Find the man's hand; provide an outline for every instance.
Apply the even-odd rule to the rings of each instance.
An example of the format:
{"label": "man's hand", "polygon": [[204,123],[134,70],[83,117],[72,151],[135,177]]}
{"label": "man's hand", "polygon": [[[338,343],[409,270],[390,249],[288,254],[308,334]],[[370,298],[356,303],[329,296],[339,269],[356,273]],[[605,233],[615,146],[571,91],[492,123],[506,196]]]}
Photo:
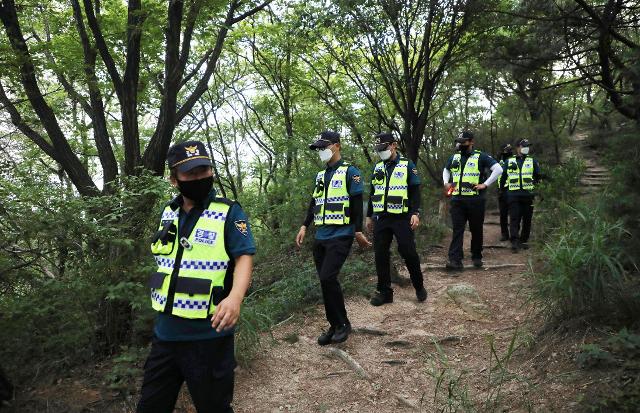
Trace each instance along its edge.
{"label": "man's hand", "polygon": [[410,226],[412,230],[414,230],[418,227],[420,222],[419,217],[417,214],[415,214],[411,216],[410,221]]}
{"label": "man's hand", "polygon": [[305,226],[301,226],[297,235],[296,236],[295,241],[297,246],[300,248],[303,241],[305,237],[306,232],[306,228]]}
{"label": "man's hand", "polygon": [[372,244],[362,232],[356,232],[355,235],[356,240],[361,248],[367,248],[372,246]]}
{"label": "man's hand", "polygon": [[366,227],[369,232],[373,232],[374,225],[373,220],[371,217],[366,217],[365,224]]}
{"label": "man's hand", "polygon": [[444,186],[444,195],[447,196],[448,194],[448,192],[452,186],[452,184],[450,183],[445,183]]}
{"label": "man's hand", "polygon": [[487,188],[487,185],[483,184],[478,184],[474,186],[474,189],[478,191],[481,190],[483,190]]}
{"label": "man's hand", "polygon": [[243,300],[242,297],[238,297],[230,295],[217,305],[214,313],[211,318],[212,326],[218,332],[232,328],[235,326],[239,318],[241,305]]}

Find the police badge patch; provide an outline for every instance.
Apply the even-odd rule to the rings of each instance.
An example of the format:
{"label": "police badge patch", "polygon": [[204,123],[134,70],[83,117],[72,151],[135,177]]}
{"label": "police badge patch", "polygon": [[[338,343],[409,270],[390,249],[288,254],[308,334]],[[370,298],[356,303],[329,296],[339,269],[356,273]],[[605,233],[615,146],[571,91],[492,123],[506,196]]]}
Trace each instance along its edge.
{"label": "police badge patch", "polygon": [[199,156],[199,151],[196,145],[192,146],[185,146],[185,153],[187,157]]}
{"label": "police badge patch", "polygon": [[245,236],[249,235],[248,234],[248,231],[247,224],[245,220],[237,220],[239,221],[234,221],[236,228],[239,232]]}
{"label": "police badge patch", "polygon": [[332,188],[341,188],[342,186],[342,181],[340,180],[335,180],[333,181],[332,182]]}
{"label": "police badge patch", "polygon": [[352,178],[356,183],[360,183],[361,179],[362,178],[358,175],[354,175]]}
{"label": "police badge patch", "polygon": [[402,178],[404,176],[404,172],[400,171],[395,171],[393,175],[394,175],[394,177],[398,178]]}

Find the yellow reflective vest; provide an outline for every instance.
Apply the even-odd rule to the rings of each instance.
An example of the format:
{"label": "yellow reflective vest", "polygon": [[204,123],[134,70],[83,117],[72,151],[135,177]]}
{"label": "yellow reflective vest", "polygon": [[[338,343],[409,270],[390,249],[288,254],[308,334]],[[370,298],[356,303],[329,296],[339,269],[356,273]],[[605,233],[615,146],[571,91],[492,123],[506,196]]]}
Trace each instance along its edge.
{"label": "yellow reflective vest", "polygon": [[202,213],[188,237],[180,239],[179,216],[180,207],[175,200],[164,208],[158,231],[152,241],[151,250],[158,266],[156,272],[150,277],[151,299],[153,309],[179,317],[191,319],[204,319],[214,313],[216,306],[228,294],[225,289],[225,278],[232,277],[233,263],[226,251],[224,231],[227,214],[233,202],[224,198],[214,198]]}
{"label": "yellow reflective vest", "polygon": [[515,156],[508,159],[507,166],[508,175],[507,186],[510,191],[522,190],[533,191],[535,187],[533,180],[534,168],[534,161],[532,157],[527,156],[524,160],[521,169],[518,165],[517,158]]}
{"label": "yellow reflective vest", "polygon": [[474,150],[467,159],[464,168],[461,162],[461,153],[456,153],[453,157],[450,169],[455,187],[452,195],[474,196],[480,193],[474,189],[474,186],[479,184],[480,178],[479,160],[481,152],[476,150]]}
{"label": "yellow reflective vest", "polygon": [[401,157],[391,172],[389,177],[387,177],[386,168],[383,161],[378,162],[375,166],[372,181],[374,189],[374,193],[371,200],[374,213],[386,212],[392,214],[399,214],[408,212],[409,208],[408,201],[408,160]]}
{"label": "yellow reflective vest", "polygon": [[330,182],[324,182],[325,178],[325,170],[318,172],[316,178],[316,185],[312,194],[315,203],[314,210],[314,222],[316,226],[325,225],[347,225],[350,223],[349,196],[347,185],[347,173],[349,165],[344,162],[334,173]]}

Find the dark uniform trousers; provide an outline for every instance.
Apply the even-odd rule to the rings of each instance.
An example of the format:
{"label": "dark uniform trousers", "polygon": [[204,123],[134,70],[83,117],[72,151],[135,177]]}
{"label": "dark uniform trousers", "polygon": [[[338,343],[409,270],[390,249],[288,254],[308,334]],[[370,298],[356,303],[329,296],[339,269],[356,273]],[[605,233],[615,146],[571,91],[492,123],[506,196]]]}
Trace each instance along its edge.
{"label": "dark uniform trousers", "polygon": [[504,238],[509,239],[509,223],[508,218],[509,212],[508,199],[507,195],[504,191],[499,193],[498,199],[500,224],[501,230],[501,234]]}
{"label": "dark uniform trousers", "polygon": [[[509,201],[510,227],[511,241],[518,241],[522,243],[528,242],[530,234],[533,211],[533,196],[510,196]],[[522,231],[520,232],[521,221],[522,223]]]}
{"label": "dark uniform trousers", "polygon": [[231,404],[233,398],[235,361],[234,352],[234,335],[211,339],[194,341],[160,341],[154,338],[151,350],[144,367],[145,370],[140,399],[137,408],[137,413],[168,413],[173,412],[179,392],[184,381],[186,381],[190,395],[198,413],[234,413]]}
{"label": "dark uniform trousers", "polygon": [[416,250],[415,237],[414,233],[410,226],[410,216],[406,214],[398,214],[397,216],[389,215],[383,215],[375,217],[374,234],[374,246],[376,269],[378,278],[377,289],[380,293],[387,293],[392,291],[391,286],[390,263],[390,246],[395,235],[398,246],[398,251],[405,263],[409,272],[412,284],[417,291],[423,288],[423,275],[420,266],[420,260]]}
{"label": "dark uniform trousers", "polygon": [[485,206],[486,200],[478,195],[465,200],[452,199],[450,205],[450,212],[452,220],[452,238],[449,250],[449,259],[452,261],[460,261],[464,258],[463,249],[463,245],[464,233],[467,221],[469,222],[469,228],[471,232],[471,249],[472,259],[482,259],[483,239],[483,228],[485,212]]}
{"label": "dark uniform trousers", "polygon": [[315,239],[313,247],[313,253],[314,261],[320,281],[324,305],[327,319],[332,327],[337,327],[344,324],[349,324],[341,286],[338,280],[338,275],[350,251],[354,238],[353,236],[344,236],[325,240],[321,240]]}

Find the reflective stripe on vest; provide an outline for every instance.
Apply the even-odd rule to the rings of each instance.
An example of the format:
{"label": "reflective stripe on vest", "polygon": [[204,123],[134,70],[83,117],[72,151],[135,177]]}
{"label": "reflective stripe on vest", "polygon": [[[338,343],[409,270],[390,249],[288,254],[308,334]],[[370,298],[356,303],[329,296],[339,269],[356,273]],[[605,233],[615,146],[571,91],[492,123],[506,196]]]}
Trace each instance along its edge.
{"label": "reflective stripe on vest", "polygon": [[[216,305],[224,295],[224,282],[230,263],[230,259],[226,251],[224,233],[225,223],[230,206],[224,203],[213,201],[201,215],[191,233],[179,263],[171,314],[180,317],[191,319],[203,319],[214,313]],[[155,241],[150,247],[158,266],[157,272],[152,275],[150,282],[152,307],[157,311],[164,312],[168,299],[169,289],[180,243],[178,236],[178,210],[173,210],[167,205],[162,215],[159,231],[173,227],[173,235]]]}
{"label": "reflective stripe on vest", "polygon": [[315,202],[314,213],[314,222],[316,226],[323,225],[347,225],[350,223],[349,202],[349,195],[347,187],[347,178],[348,164],[342,164],[334,173],[328,186],[324,181],[325,174],[325,170],[318,172],[316,179],[316,185],[312,196]]}
{"label": "reflective stripe on vest", "polygon": [[372,182],[374,189],[374,193],[371,200],[374,213],[387,212],[393,214],[399,214],[408,212],[408,160],[401,158],[394,167],[389,178],[387,178],[386,169],[383,161],[378,162],[375,167]]}
{"label": "reflective stripe on vest", "polygon": [[[480,194],[473,187],[479,184],[480,178],[479,160],[481,152],[475,150],[468,158],[463,169],[461,162],[461,154],[458,153],[453,156],[451,171],[455,188],[452,195],[474,196]],[[456,167],[452,166],[457,163]]]}
{"label": "reflective stripe on vest", "polygon": [[518,167],[517,157],[513,157],[508,160],[508,179],[507,184],[509,191],[524,190],[530,191],[534,190],[533,176],[534,172],[534,162],[532,157],[526,157],[523,162],[522,168]]}

